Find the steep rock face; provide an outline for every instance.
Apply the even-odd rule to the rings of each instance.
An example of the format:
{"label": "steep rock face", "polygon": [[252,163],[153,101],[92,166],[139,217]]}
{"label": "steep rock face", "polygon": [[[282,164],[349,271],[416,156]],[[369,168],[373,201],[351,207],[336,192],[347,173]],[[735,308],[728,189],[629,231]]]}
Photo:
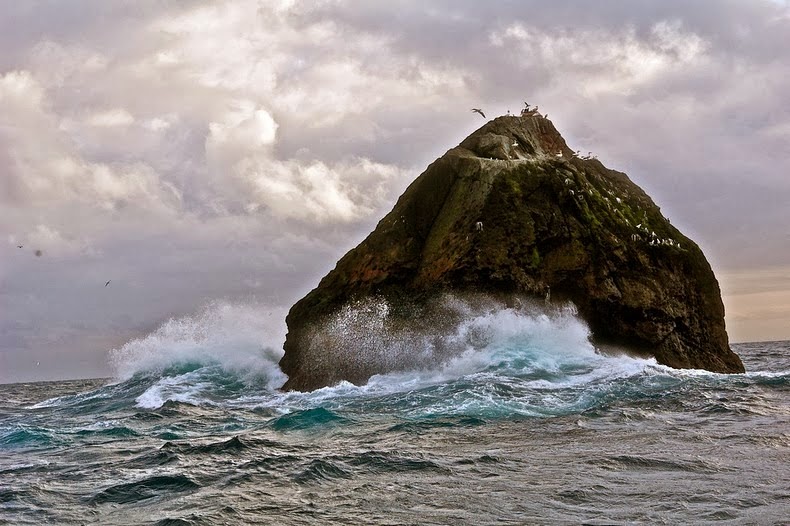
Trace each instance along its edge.
{"label": "steep rock face", "polygon": [[321,359],[328,346],[344,344],[313,338],[314,330],[351,301],[372,297],[386,298],[405,323],[416,323],[426,315],[424,306],[444,292],[488,292],[506,299],[518,295],[544,298],[550,290],[551,302],[572,301],[591,328],[595,342],[655,357],[660,363],[679,368],[700,368],[718,372],[743,372],[743,363],[729,348],[719,287],[710,267],[699,247],[670,224],[650,198],[623,173],[605,168],[598,160],[577,158],[550,121],[538,115],[499,118],[489,122],[429,166],[407,189],[395,206],[360,245],[346,254],[312,292],[293,306],[287,318],[288,333],[280,366],[289,377],[284,389],[310,390],[345,380],[363,384],[373,373],[386,372],[359,362],[352,349],[331,349],[331,359]]}

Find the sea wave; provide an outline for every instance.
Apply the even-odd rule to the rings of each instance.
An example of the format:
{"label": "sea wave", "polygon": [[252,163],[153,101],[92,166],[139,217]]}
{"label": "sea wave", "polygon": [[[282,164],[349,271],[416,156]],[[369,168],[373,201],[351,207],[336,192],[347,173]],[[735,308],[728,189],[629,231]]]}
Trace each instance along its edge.
{"label": "sea wave", "polygon": [[[415,331],[384,334],[387,308],[366,306],[359,312],[344,313],[359,322],[361,316],[373,317],[360,324],[372,331],[363,339],[373,345],[384,341],[402,354],[410,351],[421,358],[412,367],[372,376],[364,386],[344,382],[310,392],[283,392],[278,389],[287,379],[278,366],[283,330],[268,323],[267,309],[258,305],[214,303],[194,315],[169,320],[151,334],[129,342],[109,354],[119,379],[88,393],[52,399],[36,404],[33,409],[64,408],[82,413],[95,413],[131,406],[144,410],[158,410],[168,407],[177,412],[180,405],[247,409],[272,418],[272,428],[297,430],[325,424],[317,415],[341,413],[347,416],[336,423],[353,426],[355,412],[366,415],[395,414],[408,418],[495,418],[511,416],[546,417],[575,414],[626,400],[660,399],[664,392],[690,385],[725,382],[766,383],[786,382],[788,378],[756,372],[745,375],[719,375],[703,371],[679,371],[657,364],[655,360],[601,353],[591,342],[590,331],[571,305],[548,309],[525,305],[478,309],[453,298],[463,317],[449,332],[425,338],[414,338]],[[432,360],[424,342],[440,339],[456,353]],[[376,349],[366,355],[376,360],[386,349]]]}
{"label": "sea wave", "polygon": [[[305,393],[284,393],[277,390],[286,379],[277,365],[281,352],[275,350],[272,332],[261,323],[262,313],[258,307],[215,303],[193,316],[170,320],[148,336],[130,342],[111,353],[112,362],[140,408],[157,409],[170,402],[194,405],[222,405],[270,410],[277,414],[359,406],[375,405],[381,412],[403,411],[416,416],[439,415],[473,415],[487,417],[510,414],[545,416],[585,410],[605,398],[617,380],[660,370],[653,360],[603,355],[590,343],[590,332],[571,304],[546,310],[526,304],[513,307],[484,303],[485,309],[454,297],[445,300],[462,318],[446,333],[432,333],[430,328],[389,331],[384,319],[389,313],[388,305],[355,304],[345,309],[333,323],[339,337],[346,337],[348,322],[352,320],[366,345],[358,349],[360,360],[380,360],[387,352],[398,353],[397,362],[413,365],[396,371],[372,376],[366,384],[358,386],[347,382]],[[438,340],[455,352],[435,357],[429,344]]]}
{"label": "sea wave", "polygon": [[[387,325],[382,319],[389,312],[386,306],[361,305],[358,312],[343,313],[343,323],[333,323],[343,329],[348,319],[371,334],[364,334],[362,340],[368,342],[375,341],[373,330],[382,332],[381,339],[400,353],[399,362],[419,364],[410,368],[372,376],[365,385],[356,386],[346,382],[301,395],[303,402],[332,408],[357,405],[382,412],[400,412],[413,416],[467,415],[485,417],[519,414],[533,416],[546,416],[584,410],[602,400],[618,380],[661,371],[654,360],[600,354],[590,341],[590,331],[571,305],[548,309],[522,304],[512,307],[470,304],[453,297],[453,307],[464,314],[463,319],[446,334],[433,334],[425,330],[406,329],[385,333]],[[443,346],[456,352],[437,361],[430,345],[440,339]],[[362,354],[377,360],[385,350],[376,349]],[[360,312],[377,319],[360,321]],[[417,358],[403,357],[408,352],[415,354]]]}
{"label": "sea wave", "polygon": [[257,304],[251,305],[213,302],[194,315],[170,319],[155,331],[145,337],[133,340],[110,352],[110,362],[120,380],[127,381],[154,379],[154,383],[136,398],[139,407],[156,408],[170,400],[197,404],[208,401],[201,393],[211,393],[208,399],[239,394],[239,385],[266,390],[274,390],[285,382],[286,378],[277,364],[282,355],[281,346],[283,330],[280,323],[270,321],[284,316],[272,316],[272,307]]}

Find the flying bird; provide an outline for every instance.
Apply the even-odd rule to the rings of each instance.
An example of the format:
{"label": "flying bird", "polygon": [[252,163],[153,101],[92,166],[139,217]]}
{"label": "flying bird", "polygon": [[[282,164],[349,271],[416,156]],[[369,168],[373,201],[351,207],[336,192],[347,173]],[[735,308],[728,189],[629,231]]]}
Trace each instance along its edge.
{"label": "flying bird", "polygon": [[111,280],[109,280],[105,283],[105,287],[106,287],[110,284]]}
{"label": "flying bird", "polygon": [[482,110],[477,108],[474,108],[470,111],[478,113],[484,118],[485,118],[485,115]]}
{"label": "flying bird", "polygon": [[23,245],[17,245],[17,248],[21,248],[19,249],[23,248]]}

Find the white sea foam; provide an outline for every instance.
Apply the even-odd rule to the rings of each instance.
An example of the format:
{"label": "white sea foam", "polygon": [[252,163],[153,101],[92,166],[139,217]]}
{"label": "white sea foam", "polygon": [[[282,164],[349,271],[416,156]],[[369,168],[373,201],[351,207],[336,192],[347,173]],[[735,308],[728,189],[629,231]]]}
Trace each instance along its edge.
{"label": "white sea foam", "polygon": [[[656,367],[655,361],[599,354],[590,342],[590,331],[571,306],[546,310],[530,304],[513,308],[469,303],[452,297],[446,300],[462,320],[445,334],[437,334],[430,326],[393,329],[386,319],[390,312],[387,304],[348,306],[330,325],[334,338],[350,338],[359,349],[358,359],[406,364],[395,371],[372,376],[366,385],[358,386],[345,382],[308,393],[284,393],[276,390],[287,379],[277,365],[285,327],[270,322],[283,319],[283,312],[268,317],[266,307],[215,302],[195,315],[169,320],[147,337],[134,340],[111,352],[111,361],[120,379],[129,379],[137,373],[157,373],[168,370],[135,399],[139,407],[156,408],[171,400],[196,405],[217,403],[248,407],[266,407],[283,413],[329,403],[336,405],[362,397],[402,394],[459,381],[469,385],[469,392],[422,408],[429,412],[454,405],[453,413],[465,408],[503,405],[525,414],[533,410],[536,402],[529,393],[539,396],[544,407],[569,405],[555,390],[599,389],[601,383],[645,373]],[[242,380],[250,387],[231,401],[221,397],[222,372]],[[508,399],[491,386],[506,386],[514,396]],[[443,354],[436,352],[435,344],[439,339],[446,348]],[[576,393],[574,401],[589,395]]]}
{"label": "white sea foam", "polygon": [[29,405],[29,409],[37,409],[57,407],[67,400],[73,397],[65,396],[60,397],[56,397],[39,402],[30,406]]}
{"label": "white sea foam", "polygon": [[[215,301],[194,315],[170,319],[159,328],[145,337],[133,340],[110,352],[110,361],[119,379],[127,380],[137,373],[161,371],[169,367],[187,364],[206,365],[218,365],[224,370],[235,374],[249,382],[273,388],[282,384],[286,379],[277,365],[282,354],[281,348],[284,332],[284,312],[260,305],[246,305]],[[172,378],[166,382],[175,382]]]}
{"label": "white sea foam", "polygon": [[532,374],[543,376],[534,380],[524,380],[524,384],[536,389],[545,388],[553,389],[586,384],[596,380],[634,375],[642,372],[656,361],[622,356],[607,356],[598,353],[590,340],[590,328],[578,317],[572,305],[545,312],[506,308],[472,316],[463,322],[451,339],[467,343],[466,350],[435,368],[379,375],[372,377],[368,385],[410,385],[414,387],[445,382],[464,377],[476,376],[481,379],[486,375],[517,377],[528,377]]}
{"label": "white sea foam", "polygon": [[[346,338],[339,347],[360,349],[358,359],[380,360],[387,351],[397,353],[397,359],[385,358],[384,364],[408,364],[402,369],[372,376],[366,385],[358,386],[345,382],[308,393],[283,393],[244,400],[252,405],[276,407],[284,412],[327,404],[342,406],[359,398],[395,395],[399,405],[407,397],[416,412],[453,414],[497,411],[509,414],[544,414],[588,407],[617,380],[640,375],[661,374],[654,360],[600,354],[590,341],[590,331],[572,306],[545,310],[534,305],[513,308],[473,305],[452,297],[453,308],[462,313],[462,321],[448,334],[431,334],[431,327],[410,327],[394,329],[385,321],[390,309],[385,305],[360,305],[348,307],[329,324],[334,340]],[[446,348],[454,350],[454,355],[441,354],[438,361],[435,346],[438,337]],[[450,394],[437,396],[436,390]]]}
{"label": "white sea foam", "polygon": [[204,391],[210,391],[213,386],[210,382],[204,381],[199,374],[194,372],[170,377],[165,377],[160,379],[142,394],[135,399],[139,407],[152,409],[160,407],[168,401],[172,401],[198,405],[210,403],[204,395]]}

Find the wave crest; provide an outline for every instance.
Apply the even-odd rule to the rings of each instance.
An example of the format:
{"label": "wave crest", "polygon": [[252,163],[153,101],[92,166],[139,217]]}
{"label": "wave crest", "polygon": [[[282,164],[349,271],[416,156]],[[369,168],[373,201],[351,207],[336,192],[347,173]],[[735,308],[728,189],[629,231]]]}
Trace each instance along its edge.
{"label": "wave crest", "polygon": [[132,340],[110,352],[109,359],[117,378],[127,380],[138,374],[145,373],[159,374],[171,377],[185,375],[196,369],[207,366],[218,366],[224,371],[239,377],[246,383],[274,388],[282,385],[286,378],[277,365],[283,353],[278,348],[281,344],[284,331],[283,314],[263,305],[247,305],[224,302],[213,302],[194,315],[170,319],[153,332],[144,337]]}
{"label": "wave crest", "polygon": [[[308,410],[363,407],[386,413],[395,412],[416,415],[553,415],[584,410],[599,403],[623,379],[641,375],[655,367],[655,361],[599,355],[590,341],[590,331],[571,305],[552,307],[524,302],[508,305],[488,299],[464,299],[448,296],[442,300],[444,319],[423,318],[419,323],[403,323],[392,319],[391,306],[379,300],[349,304],[321,328],[323,338],[332,338],[339,348],[355,353],[353,359],[377,370],[365,385],[357,386],[344,382],[308,393],[284,392],[277,390],[287,379],[277,365],[282,353],[266,343],[281,342],[283,328],[265,322],[274,319],[260,306],[213,303],[195,315],[168,320],[160,328],[111,352],[111,360],[126,395],[138,407],[153,409],[171,402],[193,405],[216,405],[268,409],[273,415]],[[323,352],[313,365],[331,367],[337,365],[327,346],[314,349]]]}
{"label": "wave crest", "polygon": [[313,328],[301,359],[313,370],[332,368],[346,371],[346,378],[363,377],[408,372],[421,376],[438,376],[440,381],[492,369],[520,375],[525,369],[543,368],[555,369],[569,360],[589,359],[595,355],[588,326],[578,316],[573,304],[550,306],[518,299],[511,307],[498,300],[482,295],[463,297],[448,295],[426,307],[419,307],[413,312],[407,307],[405,316],[392,313],[404,307],[392,307],[386,300],[378,298],[350,303],[341,309],[326,322]]}

